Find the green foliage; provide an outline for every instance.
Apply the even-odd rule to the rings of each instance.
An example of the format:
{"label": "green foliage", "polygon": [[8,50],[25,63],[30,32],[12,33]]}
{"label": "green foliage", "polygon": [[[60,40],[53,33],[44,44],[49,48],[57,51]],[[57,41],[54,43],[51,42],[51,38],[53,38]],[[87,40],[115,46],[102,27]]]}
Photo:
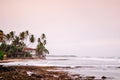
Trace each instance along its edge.
{"label": "green foliage", "polygon": [[[1,45],[0,46],[0,51],[2,51],[8,56],[6,57],[14,58],[19,56],[19,57],[23,56],[24,57],[31,57],[31,53],[30,55],[29,51],[26,51],[23,49],[28,48],[29,48],[26,43],[27,43],[27,39],[29,39],[29,41],[32,45],[36,40],[36,39],[34,35],[29,33],[29,31],[26,31],[22,32],[18,35],[16,35],[14,31],[9,32],[8,34],[4,34],[4,38],[5,37]],[[47,43],[46,39],[46,35],[43,33],[39,39],[38,37],[38,44],[36,48],[36,54],[40,55],[41,56],[45,56],[46,53],[50,53],[49,52],[46,48],[45,46]],[[2,54],[1,52],[0,57]]]}
{"label": "green foliage", "polygon": [[24,52],[26,58],[27,57],[32,57],[32,55],[28,52]]}
{"label": "green foliage", "polygon": [[0,51],[0,60],[3,60],[4,56],[4,52],[2,51]]}
{"label": "green foliage", "polygon": [[41,38],[38,38],[38,44],[36,48],[36,52],[37,54],[36,55],[41,58],[41,57],[45,57],[46,53],[50,54],[49,53],[49,52],[46,48],[45,46],[47,42],[46,39],[46,35],[43,33],[41,36]]}
{"label": "green foliage", "polygon": [[30,38],[30,42],[33,43],[35,42],[35,38],[34,35],[31,35]]}

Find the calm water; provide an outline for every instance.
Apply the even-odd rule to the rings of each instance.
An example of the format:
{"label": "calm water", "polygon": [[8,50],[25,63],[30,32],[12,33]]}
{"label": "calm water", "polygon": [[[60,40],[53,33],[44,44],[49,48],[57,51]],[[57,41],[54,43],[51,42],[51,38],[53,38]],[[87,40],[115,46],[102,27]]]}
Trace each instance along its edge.
{"label": "calm water", "polygon": [[65,69],[65,71],[68,71],[74,73],[78,73],[84,76],[88,76],[86,75],[93,76],[97,76],[95,77],[100,78],[102,76],[106,76],[110,78],[109,80],[120,80],[120,59],[118,58],[113,57],[111,58],[90,57],[85,57],[69,56],[56,56],[52,55],[54,56],[48,56],[46,60],[32,59],[34,60],[26,60],[15,62],[6,63],[2,63],[0,64],[7,65],[22,65],[27,66],[25,65],[40,66],[57,66],[68,67],[72,67],[69,69]]}

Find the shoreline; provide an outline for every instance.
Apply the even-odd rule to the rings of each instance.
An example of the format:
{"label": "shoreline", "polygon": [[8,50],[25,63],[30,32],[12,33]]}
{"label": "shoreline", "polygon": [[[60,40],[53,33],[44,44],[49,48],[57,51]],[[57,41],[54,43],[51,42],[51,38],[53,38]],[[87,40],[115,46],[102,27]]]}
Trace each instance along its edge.
{"label": "shoreline", "polygon": [[[102,77],[105,78],[105,79],[96,79],[95,76],[83,76],[79,74],[73,73],[68,72],[63,70],[61,70],[65,68],[66,67],[47,66],[6,66],[0,65],[0,80],[105,80],[107,78],[104,76]],[[60,67],[61,69],[59,69]]]}
{"label": "shoreline", "polygon": [[43,60],[45,59],[35,58],[11,58],[9,59],[0,60],[0,63],[5,63],[14,62],[26,60],[36,60],[34,59],[38,60],[36,59]]}
{"label": "shoreline", "polygon": [[[67,67],[63,66],[65,67],[57,66],[38,66],[24,65],[25,66],[21,65],[17,64],[19,65],[6,65],[2,66],[6,68],[7,69],[8,69],[8,70],[7,74],[6,71],[2,71],[5,69],[3,67],[3,70],[1,70],[0,75],[0,80],[1,80],[1,75],[2,77],[2,78],[6,78],[4,75],[8,75],[8,74],[12,76],[14,76],[10,74],[14,74],[14,72],[18,74],[16,77],[16,80],[19,80],[19,77],[19,76],[24,75],[25,77],[24,79],[20,79],[20,80],[28,80],[28,79],[26,79],[26,77],[30,77],[29,78],[29,80],[31,79],[33,80],[37,80],[38,79],[34,76],[44,76],[42,80],[103,80],[103,79],[97,79],[96,76],[92,76],[88,75],[89,76],[83,76],[80,74],[76,73],[72,73],[68,71],[65,70],[67,69],[71,69],[71,67],[65,66]],[[1,61],[1,63],[5,63],[14,62],[28,60],[38,60],[38,59],[30,59],[26,58],[28,59],[9,59]],[[28,76],[29,73],[36,73],[32,75],[35,75],[33,76]],[[14,69],[16,69],[9,72],[9,70],[9,69],[7,68]],[[108,78],[104,76],[101,76],[101,78],[104,77],[102,78]],[[11,77],[8,77],[12,79],[10,80],[15,80]],[[2,75],[3,72],[5,74],[3,75]],[[40,59],[39,60],[43,60],[44,59]],[[32,79],[34,78],[35,78],[37,79]],[[21,74],[18,73],[20,72]],[[50,79],[45,79],[48,78]],[[62,79],[61,78],[62,75]],[[6,80],[8,79],[4,79]],[[48,75],[45,75],[46,74]],[[104,79],[105,80],[107,79]]]}

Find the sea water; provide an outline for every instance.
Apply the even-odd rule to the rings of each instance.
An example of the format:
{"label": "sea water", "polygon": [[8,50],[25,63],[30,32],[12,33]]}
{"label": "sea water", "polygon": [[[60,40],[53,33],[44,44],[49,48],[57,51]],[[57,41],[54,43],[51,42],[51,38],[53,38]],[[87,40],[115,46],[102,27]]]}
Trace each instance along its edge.
{"label": "sea water", "polygon": [[100,79],[103,76],[105,76],[109,78],[108,80],[120,80],[120,59],[116,57],[81,57],[70,55],[51,55],[46,57],[48,58],[45,60],[35,59],[29,60],[25,60],[14,62],[4,63],[0,63],[1,64],[9,66],[12,65],[20,65],[27,66],[25,65],[30,66],[54,66],[67,67],[71,67],[67,69],[63,69],[66,71],[67,71],[71,73],[75,73],[80,74],[83,76],[97,76],[95,77]]}

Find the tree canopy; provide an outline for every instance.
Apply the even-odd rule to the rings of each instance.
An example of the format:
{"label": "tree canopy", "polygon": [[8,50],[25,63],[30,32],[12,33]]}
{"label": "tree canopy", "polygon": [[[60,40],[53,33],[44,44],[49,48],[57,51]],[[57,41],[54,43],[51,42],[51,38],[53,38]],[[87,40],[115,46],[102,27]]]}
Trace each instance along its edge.
{"label": "tree canopy", "polygon": [[[24,51],[24,48],[29,48],[29,44],[28,46],[27,43],[25,40],[29,39],[29,43],[34,44],[34,43],[36,40],[35,36],[33,36],[35,35],[28,32],[30,31],[27,30],[25,31],[24,31],[20,33],[18,34],[20,35],[16,35],[15,32],[16,31],[12,31],[6,34],[4,34],[5,39],[4,37],[3,41],[5,42],[2,42],[1,46],[0,44],[0,51],[2,51],[8,55],[9,56],[16,57],[17,54],[22,53],[28,53]],[[45,46],[47,42],[46,39],[46,35],[43,33],[40,38],[39,37],[37,42],[39,43],[35,46],[37,47],[33,50],[36,50],[36,56],[40,57],[38,58],[45,57],[46,53],[50,53],[49,52],[46,48]],[[0,32],[2,32],[3,34],[3,32],[1,29]]]}

